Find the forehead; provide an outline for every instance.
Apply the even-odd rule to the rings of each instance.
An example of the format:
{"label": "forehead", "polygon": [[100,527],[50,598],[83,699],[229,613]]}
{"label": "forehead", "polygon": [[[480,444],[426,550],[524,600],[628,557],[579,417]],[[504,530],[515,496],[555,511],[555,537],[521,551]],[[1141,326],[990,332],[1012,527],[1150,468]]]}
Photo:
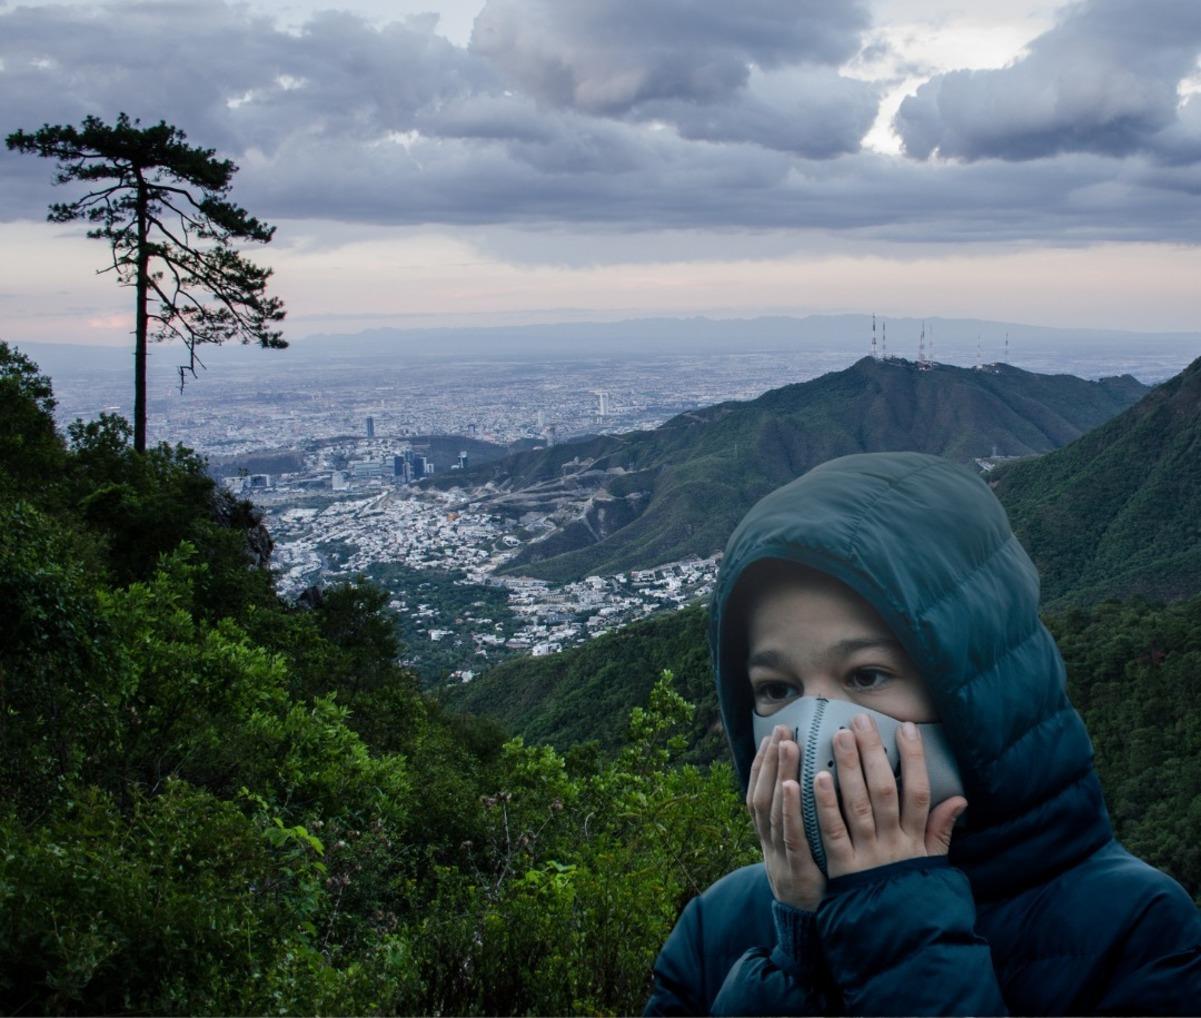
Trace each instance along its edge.
{"label": "forehead", "polygon": [[779,644],[830,645],[856,640],[893,641],[893,635],[873,607],[864,599],[838,580],[816,571],[798,568],[772,572],[757,582],[755,577],[748,577],[746,622],[748,642],[751,649],[765,643]]}

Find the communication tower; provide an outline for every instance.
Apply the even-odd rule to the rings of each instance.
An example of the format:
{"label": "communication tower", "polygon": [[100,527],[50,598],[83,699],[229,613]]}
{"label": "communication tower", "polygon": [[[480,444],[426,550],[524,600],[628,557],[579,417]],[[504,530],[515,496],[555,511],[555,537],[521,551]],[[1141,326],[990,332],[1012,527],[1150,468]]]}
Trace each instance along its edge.
{"label": "communication tower", "polygon": [[1009,360],[1009,335],[1007,332],[1005,336],[1004,353],[1004,363],[1008,364]]}
{"label": "communication tower", "polygon": [[882,354],[882,359],[887,360],[886,323],[886,322],[881,321],[881,333],[882,341],[881,346]]}
{"label": "communication tower", "polygon": [[918,369],[922,371],[929,370],[931,365],[926,356],[926,347],[925,343],[926,335],[925,323],[923,320],[919,341]]}
{"label": "communication tower", "polygon": [[871,357],[878,361],[879,357],[876,332],[876,316],[873,312],[872,320]]}

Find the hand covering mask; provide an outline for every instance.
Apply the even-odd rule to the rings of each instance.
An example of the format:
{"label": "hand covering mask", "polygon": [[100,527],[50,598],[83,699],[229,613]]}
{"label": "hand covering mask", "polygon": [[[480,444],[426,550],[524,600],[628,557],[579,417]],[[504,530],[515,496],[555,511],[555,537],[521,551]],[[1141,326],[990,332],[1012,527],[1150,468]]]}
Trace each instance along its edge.
{"label": "hand covering mask", "polygon": [[[900,720],[850,701],[811,697],[800,697],[769,716],[753,714],[753,728],[756,745],[778,725],[789,727],[800,750],[800,772],[798,777],[803,827],[813,858],[822,871],[826,874],[826,856],[818,821],[813,789],[813,778],[823,769],[831,772],[837,792],[839,786],[833,743],[834,734],[840,729],[849,728],[854,715],[864,713],[875,720],[890,764],[900,789],[900,759],[896,744]],[[950,797],[963,794],[959,771],[942,731],[941,723],[919,724],[931,791],[931,808]]]}

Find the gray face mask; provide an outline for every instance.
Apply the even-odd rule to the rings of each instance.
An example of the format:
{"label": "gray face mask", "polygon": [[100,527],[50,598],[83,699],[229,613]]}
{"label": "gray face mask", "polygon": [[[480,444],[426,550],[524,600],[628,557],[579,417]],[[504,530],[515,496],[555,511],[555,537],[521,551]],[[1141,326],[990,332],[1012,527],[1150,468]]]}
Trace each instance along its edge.
{"label": "gray face mask", "polygon": [[[756,747],[778,724],[790,728],[800,750],[800,772],[798,777],[803,827],[813,858],[822,871],[826,873],[826,856],[819,825],[813,791],[813,779],[822,769],[830,772],[838,790],[838,777],[832,738],[839,729],[851,727],[852,717],[863,712],[875,720],[890,764],[900,787],[900,761],[896,743],[901,722],[890,716],[849,701],[812,697],[801,697],[769,716],[753,715],[753,728]],[[919,724],[931,788],[931,807],[963,792],[959,771],[942,731],[942,724]]]}

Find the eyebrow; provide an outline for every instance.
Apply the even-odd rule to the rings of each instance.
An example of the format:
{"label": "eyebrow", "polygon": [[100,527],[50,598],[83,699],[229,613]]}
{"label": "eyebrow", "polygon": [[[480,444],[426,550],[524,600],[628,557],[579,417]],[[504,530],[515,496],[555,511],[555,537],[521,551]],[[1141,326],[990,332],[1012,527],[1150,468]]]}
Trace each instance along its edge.
{"label": "eyebrow", "polygon": [[[891,638],[877,637],[864,637],[862,638],[849,638],[833,644],[830,649],[835,654],[849,654],[863,649],[878,648],[900,653],[903,649],[899,641]],[[748,671],[757,666],[785,671],[791,667],[791,661],[782,653],[774,648],[754,652],[748,659],[747,664]]]}

